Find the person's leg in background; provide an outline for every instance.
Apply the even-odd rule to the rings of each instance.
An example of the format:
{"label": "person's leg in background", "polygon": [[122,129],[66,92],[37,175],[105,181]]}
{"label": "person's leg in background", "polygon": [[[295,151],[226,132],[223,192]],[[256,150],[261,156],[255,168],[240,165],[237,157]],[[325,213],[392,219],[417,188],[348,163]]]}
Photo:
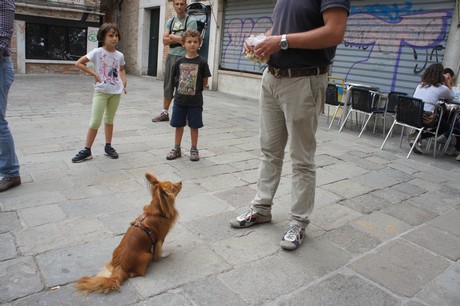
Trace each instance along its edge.
{"label": "person's leg in background", "polygon": [[20,169],[19,163],[16,155],[13,137],[9,128],[6,118],[7,103],[9,90],[14,80],[14,68],[10,57],[1,57],[0,60],[0,178],[0,193],[21,184],[21,180],[19,171]]}
{"label": "person's leg in background", "polygon": [[170,119],[168,111],[173,98],[175,83],[173,77],[174,68],[175,62],[181,57],[169,54],[166,59],[165,63],[164,78],[164,86],[163,84],[164,89],[163,110],[156,116],[152,120],[152,122],[156,122],[169,121]]}

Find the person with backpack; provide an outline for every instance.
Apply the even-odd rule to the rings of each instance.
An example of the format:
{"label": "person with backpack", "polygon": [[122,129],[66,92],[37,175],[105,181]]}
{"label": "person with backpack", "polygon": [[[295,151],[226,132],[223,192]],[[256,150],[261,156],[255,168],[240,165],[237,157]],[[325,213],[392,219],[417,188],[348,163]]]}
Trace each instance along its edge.
{"label": "person with backpack", "polygon": [[169,109],[173,96],[175,86],[174,81],[173,74],[175,62],[180,58],[185,56],[186,52],[185,48],[181,45],[182,35],[186,30],[197,30],[197,23],[195,18],[187,15],[186,11],[187,9],[187,0],[173,0],[173,6],[176,13],[176,17],[172,17],[166,22],[164,35],[163,36],[163,44],[170,47],[169,52],[165,62],[164,75],[164,91],[163,108],[162,112],[153,118],[151,122],[169,121]]}

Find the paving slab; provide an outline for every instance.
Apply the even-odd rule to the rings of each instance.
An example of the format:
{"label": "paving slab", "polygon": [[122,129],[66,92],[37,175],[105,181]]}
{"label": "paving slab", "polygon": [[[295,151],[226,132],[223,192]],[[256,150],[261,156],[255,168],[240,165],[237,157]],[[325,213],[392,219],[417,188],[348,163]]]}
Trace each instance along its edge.
{"label": "paving slab", "polygon": [[341,181],[329,184],[323,187],[323,188],[332,192],[344,198],[351,198],[366,194],[374,190],[374,188],[368,187],[356,182],[351,179],[346,179]]}
{"label": "paving slab", "polygon": [[68,219],[55,223],[51,223],[24,230],[18,231],[16,235],[17,244],[20,252],[25,255],[34,255],[55,249],[70,246],[77,244],[108,238],[110,235],[104,228],[101,222],[94,218],[76,218],[74,219]]}
{"label": "paving slab", "polygon": [[222,305],[251,305],[244,302],[235,292],[231,290],[227,287],[218,279],[214,276],[202,279],[190,283],[184,286],[184,292],[188,298],[190,300],[194,303],[193,305],[207,306]]}
{"label": "paving slab", "polygon": [[383,213],[390,215],[407,223],[413,226],[417,226],[433,219],[439,215],[436,212],[418,207],[414,205],[409,201],[404,201],[404,202],[393,205],[382,210]]}
{"label": "paving slab", "polygon": [[32,305],[37,306],[62,305],[69,306],[83,306],[102,305],[100,306],[109,305],[120,306],[125,305],[129,305],[136,302],[140,299],[134,290],[128,286],[122,286],[118,292],[114,292],[110,294],[105,294],[97,293],[85,296],[75,290],[74,284],[69,284],[64,286],[59,286],[52,289],[47,289],[43,291],[14,301],[10,305],[19,306],[28,306]]}
{"label": "paving slab", "polygon": [[228,272],[219,275],[218,277],[226,286],[230,288],[243,298],[246,303],[255,304],[260,304],[272,300],[280,295],[288,294],[300,288],[303,284],[308,283],[321,277],[343,265],[349,258],[347,254],[327,241],[307,240],[304,244],[310,246],[296,252],[289,252],[283,251],[256,261],[240,266]]}
{"label": "paving slab", "polygon": [[401,234],[411,229],[411,226],[407,223],[391,216],[390,216],[378,211],[362,217],[352,222],[351,225],[356,228],[368,234],[372,237],[374,237],[384,241],[400,235]]}
{"label": "paving slab", "polygon": [[172,253],[167,257],[160,260],[150,265],[144,277],[140,277],[129,279],[128,282],[134,287],[141,297],[145,299],[166,291],[199,279],[226,271],[231,267],[221,257],[217,255],[204,245],[202,245],[190,250],[182,250],[179,252]]}
{"label": "paving slab", "polygon": [[19,210],[19,213],[21,218],[27,227],[32,227],[40,225],[59,221],[65,219],[66,215],[59,204],[51,204],[49,205],[44,205],[37,207],[32,207]]}
{"label": "paving slab", "polygon": [[443,186],[434,191],[430,191],[421,195],[412,198],[408,200],[417,206],[426,209],[439,213],[444,212],[450,209],[458,206],[460,202],[460,191],[454,190],[450,188]]}
{"label": "paving slab", "polygon": [[392,187],[381,189],[376,190],[370,193],[370,195],[383,199],[390,202],[394,204],[399,203],[411,197],[410,196],[410,195],[404,192],[402,192],[394,188],[396,186],[392,186]]}
{"label": "paving slab", "polygon": [[230,205],[208,193],[203,193],[190,197],[186,198],[180,197],[176,200],[176,207],[179,211],[181,220],[185,222],[200,217],[207,216],[211,216],[217,213],[226,211],[232,208]]}
{"label": "paving slab", "polygon": [[14,231],[19,230],[22,228],[21,226],[19,217],[16,212],[0,212],[0,233],[6,233],[9,231]]}
{"label": "paving slab", "polygon": [[373,195],[374,193],[369,194],[365,194],[354,198],[342,200],[339,204],[359,212],[363,214],[368,214],[374,211],[377,211],[383,209],[392,205],[392,203],[385,199],[380,198]]}
{"label": "paving slab", "polygon": [[44,286],[40,278],[40,274],[35,263],[33,258],[29,256],[4,261],[0,262],[0,303],[8,302],[18,298],[42,291]]}
{"label": "paving slab", "polygon": [[316,225],[327,231],[341,226],[361,217],[362,214],[354,210],[339,204],[334,204],[329,206],[315,210],[310,219],[311,222]]}
{"label": "paving slab", "polygon": [[332,230],[326,233],[319,238],[322,239],[326,239],[355,256],[363,254],[373,249],[378,246],[382,241],[365,233],[355,228],[348,224],[347,224]]}
{"label": "paving slab", "polygon": [[[392,137],[383,151],[381,134],[365,133],[360,139],[355,125],[339,133],[336,125],[329,131],[326,116],[319,116],[317,138],[315,207],[302,246],[293,252],[281,250],[279,243],[290,222],[292,163],[287,145],[279,186],[273,200],[271,223],[243,229],[232,229],[227,222],[246,210],[255,196],[260,156],[259,142],[258,101],[205,90],[205,127],[200,130],[199,146],[201,159],[198,163],[189,161],[190,138],[187,130],[182,143],[184,157],[170,162],[165,158],[174,141],[174,130],[168,122],[152,123],[151,119],[161,107],[163,83],[155,78],[128,76],[129,94],[123,96],[118,112],[113,144],[121,156],[116,160],[108,159],[103,152],[104,138],[102,130],[94,141],[94,159],[77,165],[70,159],[83,147],[91,111],[93,80],[86,75],[17,75],[9,94],[8,120],[15,139],[16,150],[21,166],[22,185],[0,194],[0,297],[5,305],[61,305],[295,305],[312,303],[316,305],[457,305],[460,276],[458,270],[460,227],[460,169],[456,160],[448,156],[413,155],[407,160],[407,144],[400,149],[398,137]],[[176,204],[180,216],[164,244],[164,249],[170,256],[151,263],[145,277],[135,277],[126,281],[119,292],[84,296],[74,291],[74,281],[84,275],[94,275],[109,260],[114,249],[134,219],[152,199],[144,176],[147,171],[161,179],[184,183]]]}
{"label": "paving slab", "polygon": [[457,209],[450,210],[438,217],[428,222],[431,225],[448,232],[459,237],[460,237],[460,224],[458,221],[460,217],[460,209],[456,208]]}
{"label": "paving slab", "polygon": [[460,268],[460,264],[457,262],[442,274],[419,293],[416,297],[424,302],[428,304],[435,305],[459,305],[460,301],[460,295],[458,289],[460,285],[459,280]]}
{"label": "paving slab", "polygon": [[187,306],[187,305],[191,306],[194,304],[181,292],[177,290],[166,292],[145,300],[145,301],[140,302],[132,305],[139,306],[171,306],[180,305]]}
{"label": "paving slab", "polygon": [[336,274],[322,281],[318,284],[309,287],[305,289],[300,289],[293,294],[282,298],[274,303],[268,305],[299,305],[300,301],[302,305],[308,306],[325,305],[339,305],[343,306],[370,305],[400,305],[399,300],[384,290],[357,276],[353,275],[348,275]]}
{"label": "paving slab", "polygon": [[108,239],[67,248],[63,248],[41,254],[36,257],[37,263],[42,273],[46,287],[50,288],[59,285],[73,282],[84,276],[94,276],[111,260],[113,251],[121,240],[121,237],[113,237]]}
{"label": "paving slab", "polygon": [[423,225],[402,236],[404,238],[410,241],[428,249],[434,252],[450,259],[456,262],[460,257],[460,248],[458,247],[460,244],[460,238],[449,233],[428,225]]}
{"label": "paving slab", "polygon": [[418,293],[422,288],[446,270],[449,266],[449,262],[442,257],[434,255],[422,248],[413,245],[405,241],[399,240],[395,240],[381,247],[372,254],[367,255],[351,264],[350,268],[371,280],[398,294],[411,297]]}
{"label": "paving slab", "polygon": [[6,260],[10,259],[15,258],[17,254],[15,242],[14,238],[11,233],[6,232],[8,233],[0,234],[0,243],[2,252],[0,252],[0,262]]}

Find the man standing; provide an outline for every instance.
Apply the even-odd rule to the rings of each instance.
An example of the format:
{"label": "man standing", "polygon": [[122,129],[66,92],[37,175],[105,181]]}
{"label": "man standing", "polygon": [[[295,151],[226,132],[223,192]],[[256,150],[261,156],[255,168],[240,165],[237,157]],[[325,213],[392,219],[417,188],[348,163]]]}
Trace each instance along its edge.
{"label": "man standing", "polygon": [[174,85],[173,71],[175,62],[187,53],[181,43],[182,35],[185,30],[197,30],[197,23],[194,18],[186,14],[187,4],[187,0],[173,0],[173,6],[177,16],[171,18],[166,22],[164,35],[163,36],[163,43],[165,46],[169,45],[169,52],[165,62],[164,77],[164,90],[163,111],[151,120],[154,122],[169,121],[169,116],[168,112],[173,96],[175,84]]}
{"label": "man standing", "polygon": [[303,241],[305,228],[309,223],[309,218],[314,205],[316,179],[315,160],[316,142],[315,135],[317,128],[319,114],[324,105],[328,67],[335,56],[336,46],[342,42],[345,33],[350,4],[349,0],[321,0],[303,1],[277,0],[272,17],[273,26],[266,34],[266,39],[254,47],[245,45],[245,52],[251,51],[260,58],[269,58],[268,65],[263,74],[260,102],[260,142],[262,155],[257,186],[257,193],[248,211],[230,221],[231,227],[242,228],[271,221],[271,210],[273,199],[280,181],[285,148],[289,136],[290,139],[290,156],[292,161],[291,214],[290,226],[282,239],[280,244],[283,249],[292,250],[298,248]]}
{"label": "man standing", "polygon": [[8,93],[9,89],[13,82],[14,78],[14,70],[11,58],[11,38],[13,33],[14,21],[15,4],[14,0],[2,0],[0,3],[0,178],[0,193],[13,187],[21,184],[21,179],[19,173],[19,165],[15,151],[13,138],[6,120],[6,114]]}

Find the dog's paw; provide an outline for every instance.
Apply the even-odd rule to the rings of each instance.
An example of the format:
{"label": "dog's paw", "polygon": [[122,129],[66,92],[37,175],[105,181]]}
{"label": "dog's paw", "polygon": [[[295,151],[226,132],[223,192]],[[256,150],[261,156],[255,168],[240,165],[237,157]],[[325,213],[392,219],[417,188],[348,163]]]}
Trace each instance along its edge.
{"label": "dog's paw", "polygon": [[165,258],[169,256],[171,254],[167,251],[165,251],[163,250],[161,254],[161,258]]}

